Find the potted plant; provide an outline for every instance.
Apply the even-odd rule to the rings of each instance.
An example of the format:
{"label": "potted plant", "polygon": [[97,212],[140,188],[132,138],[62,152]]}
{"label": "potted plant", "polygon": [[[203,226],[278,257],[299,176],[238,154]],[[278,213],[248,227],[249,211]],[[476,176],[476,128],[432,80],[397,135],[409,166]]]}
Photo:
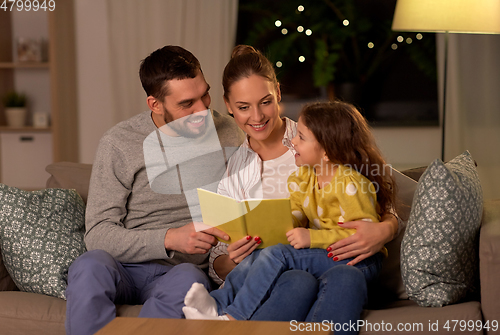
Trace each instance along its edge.
{"label": "potted plant", "polygon": [[26,117],[27,111],[27,98],[25,94],[14,91],[9,91],[3,98],[3,102],[5,109],[5,113],[7,121],[8,126],[18,128],[25,126]]}

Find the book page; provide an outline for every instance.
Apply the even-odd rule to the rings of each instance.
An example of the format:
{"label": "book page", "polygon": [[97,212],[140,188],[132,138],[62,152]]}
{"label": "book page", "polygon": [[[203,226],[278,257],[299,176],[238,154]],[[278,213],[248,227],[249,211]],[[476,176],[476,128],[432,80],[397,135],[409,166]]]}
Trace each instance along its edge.
{"label": "book page", "polygon": [[285,244],[289,244],[285,233],[294,228],[294,224],[291,213],[290,200],[286,199],[247,200],[248,206],[251,210],[245,214],[245,221],[248,235],[253,236],[259,236],[262,241],[258,248],[263,248],[280,243]]}
{"label": "book page", "polygon": [[231,243],[240,239],[247,235],[243,218],[244,212],[243,208],[244,204],[239,202],[234,199],[212,192],[198,188],[198,196],[204,224],[217,228],[225,232],[230,236],[230,242],[220,239],[219,240],[226,243]]}

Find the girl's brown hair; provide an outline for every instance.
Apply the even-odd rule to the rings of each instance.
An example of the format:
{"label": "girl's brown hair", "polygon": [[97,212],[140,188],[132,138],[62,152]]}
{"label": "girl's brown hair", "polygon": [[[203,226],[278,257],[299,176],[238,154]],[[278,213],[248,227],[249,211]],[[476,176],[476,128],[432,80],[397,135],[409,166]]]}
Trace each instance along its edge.
{"label": "girl's brown hair", "polygon": [[243,78],[247,78],[255,74],[260,76],[266,79],[272,83],[277,87],[278,83],[274,69],[271,63],[262,53],[251,46],[247,45],[238,45],[233,50],[231,58],[224,70],[223,77],[223,86],[225,99],[228,100],[228,94],[229,96],[231,86],[236,82]]}
{"label": "girl's brown hair", "polygon": [[306,105],[301,111],[299,116],[304,124],[314,135],[316,139],[325,151],[328,159],[334,163],[345,165],[353,168],[371,181],[377,190],[378,212],[381,216],[389,211],[395,204],[395,196],[396,186],[390,166],[385,162],[380,151],[377,146],[366,120],[356,108],[351,104],[339,101],[332,102],[319,102]]}

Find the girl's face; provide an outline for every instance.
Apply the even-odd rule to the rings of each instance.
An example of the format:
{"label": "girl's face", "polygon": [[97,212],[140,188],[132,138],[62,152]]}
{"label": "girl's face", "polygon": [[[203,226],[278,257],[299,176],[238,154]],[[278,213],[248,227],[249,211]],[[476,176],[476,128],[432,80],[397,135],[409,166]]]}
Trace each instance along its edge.
{"label": "girl's face", "polygon": [[318,142],[315,137],[313,133],[307,128],[303,122],[301,117],[299,117],[297,128],[297,135],[292,139],[292,143],[296,152],[295,157],[295,162],[297,166],[301,166],[305,165],[312,166],[317,166],[321,165],[323,157],[325,157],[325,151]]}
{"label": "girl's face", "polygon": [[254,74],[247,78],[243,78],[236,82],[231,86],[228,98],[225,102],[229,112],[233,115],[236,122],[239,127],[252,138],[259,141],[263,141],[267,139],[273,131],[281,126],[281,120],[279,114],[279,103],[281,99],[280,91],[273,83],[258,75]]}

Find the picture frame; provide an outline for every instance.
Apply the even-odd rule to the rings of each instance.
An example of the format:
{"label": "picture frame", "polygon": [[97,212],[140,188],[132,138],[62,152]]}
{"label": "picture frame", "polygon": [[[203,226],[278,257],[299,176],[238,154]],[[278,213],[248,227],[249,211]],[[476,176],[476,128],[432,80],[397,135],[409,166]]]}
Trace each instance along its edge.
{"label": "picture frame", "polygon": [[46,60],[45,51],[45,41],[41,38],[36,38],[18,37],[16,42],[17,42],[16,48],[17,54],[17,62],[41,62]]}

